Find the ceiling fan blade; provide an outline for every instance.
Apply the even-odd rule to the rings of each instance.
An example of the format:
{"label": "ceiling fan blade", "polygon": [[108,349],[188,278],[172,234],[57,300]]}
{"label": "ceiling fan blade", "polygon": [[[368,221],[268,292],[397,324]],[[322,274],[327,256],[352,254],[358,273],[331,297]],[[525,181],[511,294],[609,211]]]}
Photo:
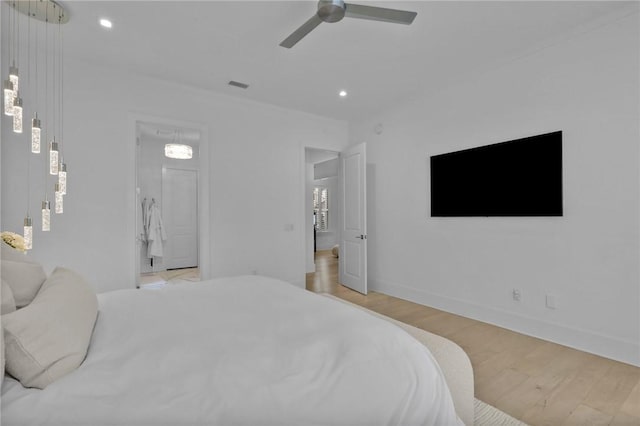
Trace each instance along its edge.
{"label": "ceiling fan blade", "polygon": [[321,23],[322,21],[317,14],[315,14],[301,26],[297,29],[290,35],[284,40],[279,45],[286,48],[291,48]]}
{"label": "ceiling fan blade", "polygon": [[352,18],[371,20],[395,23],[408,25],[412,23],[418,12],[414,12],[376,7],[353,4],[345,4],[345,16]]}

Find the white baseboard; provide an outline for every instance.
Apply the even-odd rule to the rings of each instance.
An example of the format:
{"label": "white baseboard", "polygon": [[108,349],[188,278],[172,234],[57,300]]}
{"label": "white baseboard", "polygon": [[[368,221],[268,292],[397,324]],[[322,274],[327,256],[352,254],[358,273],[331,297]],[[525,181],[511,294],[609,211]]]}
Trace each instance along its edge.
{"label": "white baseboard", "polygon": [[397,284],[386,283],[376,280],[369,279],[368,283],[369,289],[375,291],[459,315],[491,324],[530,336],[538,338],[636,366],[640,366],[640,343],[611,337],[590,331],[561,325],[519,314],[477,304],[469,301],[447,297]]}

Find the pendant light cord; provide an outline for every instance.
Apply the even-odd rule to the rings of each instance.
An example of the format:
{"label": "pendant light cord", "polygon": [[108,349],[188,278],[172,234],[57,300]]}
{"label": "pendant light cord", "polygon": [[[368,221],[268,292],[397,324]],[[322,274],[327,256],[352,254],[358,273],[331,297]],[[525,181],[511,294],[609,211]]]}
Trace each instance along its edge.
{"label": "pendant light cord", "polygon": [[[28,17],[29,17],[27,25],[28,36],[27,39],[27,80],[30,80],[31,77],[30,72],[30,55],[31,51],[30,46],[31,36],[30,32],[31,24],[31,2],[29,2],[28,13]],[[27,216],[30,216],[30,178],[31,148],[31,144],[26,144],[27,148]],[[23,84],[23,88],[27,86]]]}
{"label": "pendant light cord", "polygon": [[[48,58],[49,54],[48,37],[48,6],[46,5],[45,16],[45,73],[44,77],[45,87],[45,97],[42,123],[44,121],[44,135],[45,141],[44,145],[46,146],[45,153],[48,153],[50,149],[48,140],[49,136],[49,126],[46,120],[49,118],[48,107],[48,77],[46,71],[48,68]],[[48,156],[44,155],[44,183],[45,201],[47,198],[47,191],[49,168]]]}

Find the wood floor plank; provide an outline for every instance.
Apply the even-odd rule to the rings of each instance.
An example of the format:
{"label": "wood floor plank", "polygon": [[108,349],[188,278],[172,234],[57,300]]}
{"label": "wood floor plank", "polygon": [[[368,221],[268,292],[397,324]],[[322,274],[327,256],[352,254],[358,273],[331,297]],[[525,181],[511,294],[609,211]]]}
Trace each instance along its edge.
{"label": "wood floor plank", "polygon": [[316,273],[307,274],[307,290],[319,292],[327,292],[380,313],[445,337],[459,344],[469,355],[474,371],[476,397],[533,426],[574,426],[607,424],[613,426],[640,426],[640,368],[617,362],[539,339],[376,292],[370,292],[367,297],[338,284],[338,261],[328,251],[316,253]]}
{"label": "wood floor plank", "polygon": [[621,412],[627,415],[635,417],[640,419],[640,379],[638,381],[623,404],[621,408]]}
{"label": "wood floor plank", "polygon": [[638,416],[633,416],[626,414],[623,412],[619,412],[612,420],[609,424],[609,426],[637,426],[640,424]]}
{"label": "wood floor plank", "polygon": [[476,383],[476,392],[478,396],[482,395],[481,399],[488,404],[495,405],[498,400],[505,395],[510,392],[519,385],[527,380],[528,376],[525,374],[512,369],[504,369],[497,374],[495,378],[482,380]]}
{"label": "wood floor plank", "polygon": [[596,362],[585,366],[575,375],[563,377],[561,382],[547,395],[526,411],[520,419],[523,421],[532,425],[542,425],[555,426],[563,423],[571,414],[585,399],[587,395],[599,380],[606,375],[611,367],[607,362],[600,363]]}
{"label": "wood floor plank", "polygon": [[585,399],[585,404],[593,408],[615,416],[629,397],[632,391],[640,379],[640,374],[635,367],[619,363],[611,368],[606,375],[601,378],[593,387]]}
{"label": "wood floor plank", "polygon": [[526,380],[496,401],[496,405],[500,406],[502,410],[517,418],[521,418],[529,407],[533,406],[546,397],[563,381],[563,376],[550,373],[535,377],[530,377]]}
{"label": "wood floor plank", "polygon": [[562,424],[562,426],[608,426],[613,419],[613,416],[602,412],[585,405],[580,404]]}

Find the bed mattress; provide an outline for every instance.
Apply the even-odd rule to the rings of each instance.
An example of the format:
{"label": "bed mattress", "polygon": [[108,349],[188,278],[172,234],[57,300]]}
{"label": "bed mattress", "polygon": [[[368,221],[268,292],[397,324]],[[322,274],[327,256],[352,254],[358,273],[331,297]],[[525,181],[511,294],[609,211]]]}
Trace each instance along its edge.
{"label": "bed mattress", "polygon": [[363,311],[300,289],[282,281],[258,276],[244,276],[173,286],[157,290],[122,290],[99,295],[99,314],[86,359],[78,369],[41,390],[24,388],[19,382],[7,377],[2,384],[2,421],[4,425],[397,425],[461,425],[456,415],[449,390],[438,365],[427,348],[397,326]]}

